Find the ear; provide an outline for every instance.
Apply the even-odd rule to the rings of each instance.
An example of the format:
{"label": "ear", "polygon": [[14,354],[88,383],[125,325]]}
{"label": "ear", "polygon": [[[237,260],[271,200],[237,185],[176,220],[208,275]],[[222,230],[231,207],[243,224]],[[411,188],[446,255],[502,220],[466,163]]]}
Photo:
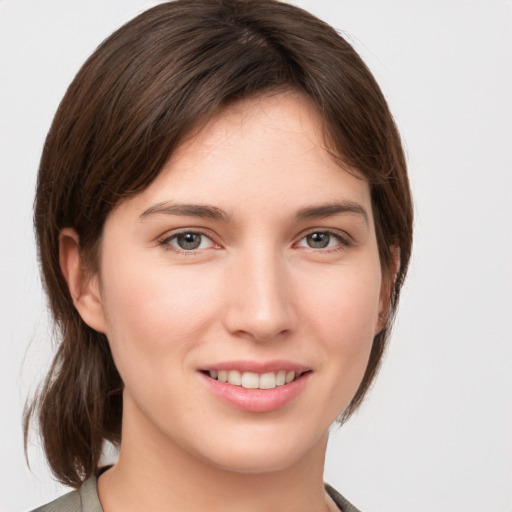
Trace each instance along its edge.
{"label": "ear", "polygon": [[379,304],[379,316],[377,324],[376,334],[383,330],[386,326],[389,314],[392,291],[400,268],[400,248],[394,244],[390,249],[392,256],[392,267],[386,271],[383,276],[382,279]]}
{"label": "ear", "polygon": [[80,254],[79,237],[75,230],[71,228],[64,228],[59,235],[59,258],[61,270],[67,283],[69,291],[75,307],[86,324],[99,332],[106,333],[106,322],[101,297],[99,282],[97,274],[92,274],[85,268]]}

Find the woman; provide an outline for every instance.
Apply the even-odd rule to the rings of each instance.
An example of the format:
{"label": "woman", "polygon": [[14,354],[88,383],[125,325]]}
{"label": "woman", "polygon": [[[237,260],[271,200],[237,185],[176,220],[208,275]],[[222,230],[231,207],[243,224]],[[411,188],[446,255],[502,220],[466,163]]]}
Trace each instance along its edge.
{"label": "woman", "polygon": [[[35,207],[35,223],[45,288],[63,338],[49,375],[27,415],[26,424],[37,414],[48,460],[58,480],[79,489],[41,510],[254,510],[356,510],[321,479],[329,426],[338,418],[343,423],[360,404],[378,368],[409,260],[412,235],[412,207],[400,138],[379,87],[357,54],[332,28],[296,7],[272,1],[237,1],[181,0],[157,6],[134,19],[107,39],[81,68],[61,103],[46,142],[40,166]],[[119,459],[112,467],[98,468],[104,441],[120,445]]]}

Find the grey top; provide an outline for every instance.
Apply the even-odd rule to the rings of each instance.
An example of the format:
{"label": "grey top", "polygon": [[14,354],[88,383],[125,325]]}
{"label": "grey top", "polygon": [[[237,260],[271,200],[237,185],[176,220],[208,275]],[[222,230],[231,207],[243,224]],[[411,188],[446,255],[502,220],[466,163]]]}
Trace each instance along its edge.
{"label": "grey top", "polygon": [[[92,476],[82,485],[80,489],[68,493],[52,502],[34,510],[31,512],[104,512],[100,503],[97,491],[97,483],[96,476]],[[329,485],[325,483],[325,489],[336,504],[341,512],[361,512],[351,504],[340,494],[333,488]]]}
{"label": "grey top", "polygon": [[97,491],[97,481],[95,475],[86,480],[79,490],[74,490],[47,504],[32,511],[33,512],[103,512],[99,499]]}

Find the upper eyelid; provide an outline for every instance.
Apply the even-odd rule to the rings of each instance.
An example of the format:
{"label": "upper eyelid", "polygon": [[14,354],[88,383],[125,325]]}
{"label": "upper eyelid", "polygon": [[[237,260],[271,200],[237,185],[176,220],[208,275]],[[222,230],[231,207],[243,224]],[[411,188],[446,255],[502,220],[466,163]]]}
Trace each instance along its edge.
{"label": "upper eyelid", "polygon": [[[208,238],[213,244],[221,245],[217,240],[217,236],[207,229],[195,227],[188,227],[184,228],[178,228],[175,230],[168,231],[162,235],[158,237],[159,244],[172,239],[180,235],[180,234],[193,233],[199,234]],[[309,235],[315,233],[326,233],[331,234],[345,243],[350,244],[355,242],[353,237],[348,233],[346,231],[333,228],[310,228],[299,233],[293,240],[293,244],[297,243]]]}
{"label": "upper eyelid", "polygon": [[158,241],[164,241],[173,238],[182,234],[190,233],[199,234],[204,236],[214,241],[215,236],[208,230],[201,228],[177,228],[179,229],[167,231],[163,234],[158,237]]}
{"label": "upper eyelid", "polygon": [[354,241],[354,238],[348,233],[346,231],[332,228],[312,228],[302,232],[302,233],[297,236],[296,240],[299,241],[305,237],[311,234],[316,233],[326,233],[331,234],[338,238],[342,239],[348,243]]}

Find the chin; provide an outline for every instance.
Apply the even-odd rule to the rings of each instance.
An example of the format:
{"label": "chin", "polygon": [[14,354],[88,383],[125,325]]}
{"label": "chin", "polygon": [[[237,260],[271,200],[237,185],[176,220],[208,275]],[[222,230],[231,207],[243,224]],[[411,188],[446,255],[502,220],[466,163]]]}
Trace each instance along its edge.
{"label": "chin", "polygon": [[[297,437],[289,434],[285,437],[270,433],[257,435],[259,442],[253,437],[242,439],[229,439],[229,443],[225,442],[216,444],[206,457],[210,463],[217,468],[236,473],[245,474],[259,474],[283,471],[297,465],[304,459],[319,452],[325,453],[328,431],[308,438],[303,435]],[[206,454],[206,449],[203,453],[203,458]]]}
{"label": "chin", "polygon": [[247,453],[243,456],[238,455],[228,456],[223,456],[220,461],[219,458],[210,462],[218,468],[229,472],[243,474],[258,474],[273,473],[283,471],[295,465],[302,457],[295,452],[295,454],[287,453],[280,453],[274,448],[274,453],[269,455],[260,453]]}

